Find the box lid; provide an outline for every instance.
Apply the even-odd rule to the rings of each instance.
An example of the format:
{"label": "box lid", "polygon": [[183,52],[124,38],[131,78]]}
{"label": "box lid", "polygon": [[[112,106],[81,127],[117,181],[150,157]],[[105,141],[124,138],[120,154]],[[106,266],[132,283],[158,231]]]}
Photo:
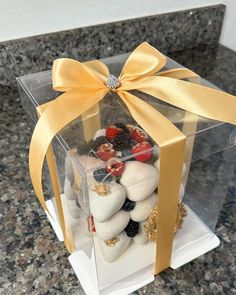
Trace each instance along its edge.
{"label": "box lid", "polygon": [[[139,92],[138,96],[146,100],[163,114],[179,128],[187,137],[187,143],[191,144],[194,140],[194,147],[191,161],[197,160],[232,146],[235,144],[235,127],[229,124],[207,119],[182,110],[172,106]],[[51,71],[45,71],[16,78],[20,86],[20,91],[25,93],[22,96],[22,104],[29,115],[36,123],[37,120],[36,107],[54,99],[61,94],[52,89],[52,84]],[[116,122],[122,115],[122,110],[124,110],[121,101],[112,94],[108,94],[106,98],[101,102],[100,113],[104,112],[108,113],[109,119],[104,120],[103,125],[107,126],[109,122],[115,118],[109,114],[114,113]],[[109,68],[111,73],[118,76],[124,63],[129,54],[124,54],[108,58],[102,60]],[[65,150],[68,150],[74,147],[74,135],[78,136],[78,130],[69,126],[71,132],[62,132],[58,137]],[[210,87],[218,89],[216,86],[202,78],[192,78],[191,81]],[[165,69],[184,67],[169,58]],[[81,168],[86,170],[84,163],[80,163]],[[130,120],[130,116],[125,113],[127,120]],[[77,123],[81,122],[81,118],[78,118]]]}

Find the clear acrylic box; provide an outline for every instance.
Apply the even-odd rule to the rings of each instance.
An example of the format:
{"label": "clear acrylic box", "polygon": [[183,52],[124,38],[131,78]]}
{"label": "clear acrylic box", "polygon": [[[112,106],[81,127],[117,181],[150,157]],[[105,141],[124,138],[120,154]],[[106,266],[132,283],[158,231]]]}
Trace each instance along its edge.
{"label": "clear acrylic box", "polygon": [[[53,157],[56,171],[65,220],[69,226],[72,235],[75,249],[68,258],[79,280],[87,294],[128,294],[154,280],[153,267],[155,260],[155,243],[148,241],[145,226],[147,220],[157,203],[158,177],[158,156],[159,150],[150,137],[141,130],[121,101],[114,93],[106,95],[103,101],[67,126],[53,141]],[[235,135],[236,129],[232,125],[203,118],[168,105],[139,92],[138,96],[147,101],[176,125],[187,137],[185,160],[180,195],[188,214],[183,220],[182,226],[175,235],[171,263],[171,267],[175,269],[218,246],[219,240],[214,231],[224,200],[236,161]],[[42,111],[43,105],[61,94],[52,90],[51,71],[47,71],[17,78],[22,105],[35,124],[37,120],[37,108]],[[47,189],[47,203],[50,213],[48,217],[56,233],[59,240],[63,241],[63,237],[53,193],[56,189],[51,186],[50,179],[51,173],[45,166],[44,173],[44,182]],[[128,55],[121,55],[102,60],[108,65],[111,73],[118,75]],[[217,88],[202,78],[194,78],[193,82]],[[167,69],[182,66],[168,58]],[[108,127],[122,122],[128,130],[119,126],[108,131]],[[119,132],[123,134],[122,141],[118,140]],[[105,143],[104,134],[108,135]],[[96,136],[102,138],[94,140]],[[140,140],[140,136],[145,138]]]}

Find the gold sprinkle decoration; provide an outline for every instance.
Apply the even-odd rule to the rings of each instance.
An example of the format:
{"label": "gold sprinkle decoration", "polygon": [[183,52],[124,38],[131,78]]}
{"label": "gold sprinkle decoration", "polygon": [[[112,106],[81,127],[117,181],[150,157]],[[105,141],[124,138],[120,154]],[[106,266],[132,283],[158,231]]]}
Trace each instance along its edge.
{"label": "gold sprinkle decoration", "polygon": [[[145,223],[144,228],[145,231],[148,239],[149,241],[156,242],[157,238],[157,218],[158,214],[157,211],[158,211],[156,206],[152,211]],[[178,203],[177,210],[177,214],[175,226],[174,231],[175,234],[181,227],[182,229],[183,220],[187,215],[187,211],[184,205],[180,200]]]}
{"label": "gold sprinkle decoration", "polygon": [[177,214],[175,226],[174,231],[175,233],[180,229],[182,228],[183,220],[187,215],[187,211],[184,205],[180,200],[178,203],[177,212]]}
{"label": "gold sprinkle decoration", "polygon": [[155,242],[157,238],[157,207],[155,207],[152,211],[148,218],[147,218],[146,222],[144,226],[144,229],[146,233],[147,237],[149,241]]}
{"label": "gold sprinkle decoration", "polygon": [[98,183],[100,184],[96,184],[94,187],[93,189],[92,187],[92,191],[96,191],[98,195],[102,196],[106,196],[110,194],[110,190],[108,185],[104,183]]}
{"label": "gold sprinkle decoration", "polygon": [[119,243],[119,238],[115,237],[116,238],[113,238],[109,240],[104,241],[105,244],[109,247],[114,247],[115,246],[118,241]]}

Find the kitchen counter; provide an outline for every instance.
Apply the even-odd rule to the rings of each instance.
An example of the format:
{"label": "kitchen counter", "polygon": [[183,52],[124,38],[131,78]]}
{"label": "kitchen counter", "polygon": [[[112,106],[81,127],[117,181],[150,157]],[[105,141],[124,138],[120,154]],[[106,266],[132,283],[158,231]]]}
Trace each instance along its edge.
{"label": "kitchen counter", "polygon": [[[0,178],[1,218],[1,241],[0,245],[1,255],[0,294],[8,295],[13,294],[21,295],[26,294],[36,295],[55,294],[84,294],[73,272],[68,260],[68,254],[63,243],[58,241],[32,189],[28,171],[28,150],[32,128],[24,111],[21,106],[17,91],[13,86],[0,87],[1,114],[0,119],[1,136],[0,141],[1,151]],[[220,246],[211,252],[176,270],[168,270],[157,276],[154,282],[135,292],[135,294],[157,294],[161,295],[186,294],[196,295],[203,294],[236,294],[236,271],[235,267],[236,247],[236,190],[234,185],[236,178],[236,173],[229,188],[225,204],[217,224],[216,233],[221,241]],[[236,95],[236,53],[222,46],[203,46],[193,49],[188,49],[170,54],[170,57],[194,70],[202,76],[228,92]]]}

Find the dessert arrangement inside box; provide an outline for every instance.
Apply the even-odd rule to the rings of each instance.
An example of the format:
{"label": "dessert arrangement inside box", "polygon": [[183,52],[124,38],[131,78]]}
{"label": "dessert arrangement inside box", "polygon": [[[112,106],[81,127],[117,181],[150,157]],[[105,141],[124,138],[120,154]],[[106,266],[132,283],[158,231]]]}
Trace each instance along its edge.
{"label": "dessert arrangement inside box", "polygon": [[[73,149],[69,151],[65,161],[65,171],[64,194],[66,195],[69,214],[74,220],[73,224],[76,224],[76,219],[84,219],[82,222],[84,229],[83,234],[88,236],[92,233],[96,236],[103,259],[107,262],[112,262],[118,259],[122,254],[133,242],[142,245],[147,243],[156,241],[157,197],[158,188],[159,148],[145,132],[138,126],[117,122],[112,125],[110,125],[105,128],[97,130],[93,138],[87,145],[87,154],[79,155],[79,151]],[[83,189],[81,185],[81,179],[76,179],[75,174],[75,168],[73,168],[73,158],[77,158],[83,165],[89,171],[86,176],[86,185],[88,193],[89,206],[86,206],[86,202]],[[183,218],[188,214],[182,202],[179,201],[176,221],[175,232],[182,226]],[[184,194],[184,185],[181,183],[179,198],[182,199]],[[186,171],[186,167],[184,164],[183,171],[183,178]]]}

